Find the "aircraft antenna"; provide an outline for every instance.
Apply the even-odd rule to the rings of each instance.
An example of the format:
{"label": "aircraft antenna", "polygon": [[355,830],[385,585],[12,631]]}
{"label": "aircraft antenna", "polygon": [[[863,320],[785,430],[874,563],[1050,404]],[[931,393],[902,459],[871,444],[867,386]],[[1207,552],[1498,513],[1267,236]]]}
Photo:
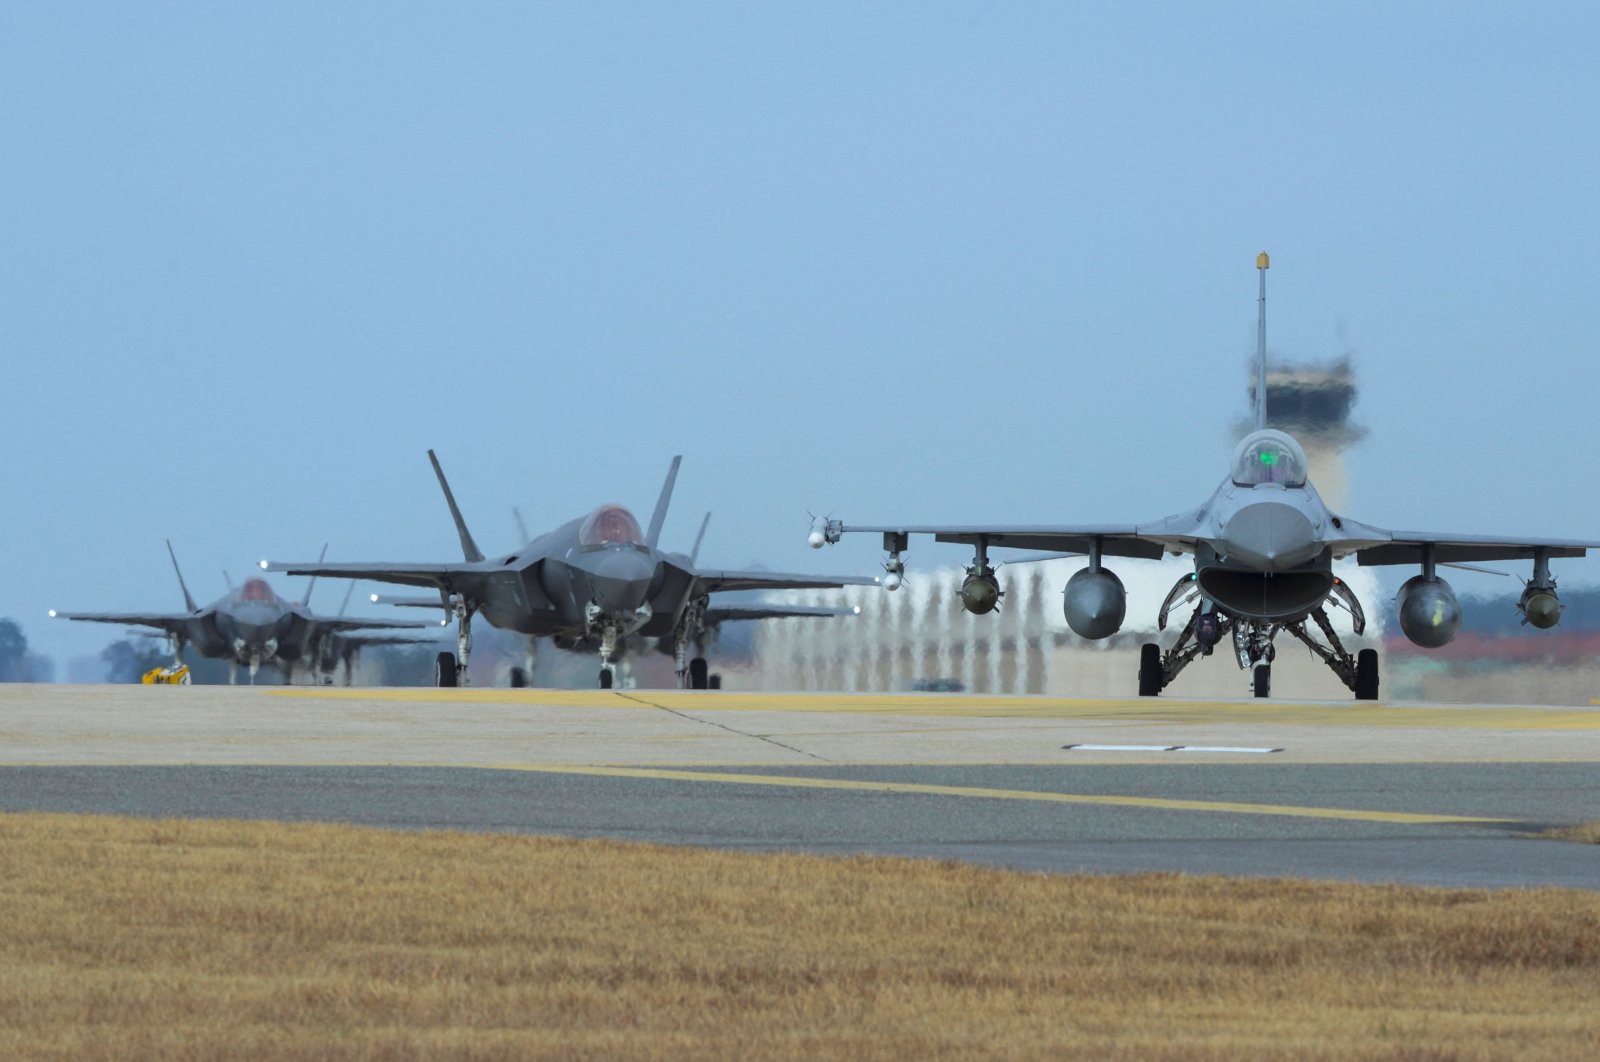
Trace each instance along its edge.
{"label": "aircraft antenna", "polygon": [[[308,583],[304,597],[301,603],[301,607],[308,607],[313,589],[315,585],[317,577],[313,575]],[[325,559],[328,547],[328,543],[325,543],[319,556],[318,561],[319,566]]]}
{"label": "aircraft antenna", "polygon": [[485,559],[469,532],[440,465],[433,450],[429,449],[428,456],[445,496],[459,535],[464,557],[467,562],[480,562]]}
{"label": "aircraft antenna", "polygon": [[184,598],[186,607],[190,613],[197,611],[197,607],[184,581],[169,538],[166,543]]}
{"label": "aircraft antenna", "polygon": [[1267,362],[1266,339],[1266,277],[1270,262],[1267,252],[1259,253],[1256,262],[1260,278],[1259,297],[1257,372],[1255,395],[1255,425],[1257,431],[1267,427]]}
{"label": "aircraft antenna", "polygon": [[690,562],[691,566],[697,563],[699,552],[712,514],[709,510],[705,515],[696,537],[690,556]]}
{"label": "aircraft antenna", "polygon": [[656,549],[669,506],[675,482],[683,455],[678,455],[673,458],[646,535],[646,543],[651,550]]}

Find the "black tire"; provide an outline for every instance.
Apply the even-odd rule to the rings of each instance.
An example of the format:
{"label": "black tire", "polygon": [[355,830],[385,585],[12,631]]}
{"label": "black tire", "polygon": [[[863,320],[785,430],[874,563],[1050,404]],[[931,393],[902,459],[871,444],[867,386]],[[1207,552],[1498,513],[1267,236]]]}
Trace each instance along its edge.
{"label": "black tire", "polygon": [[1271,664],[1258,664],[1254,669],[1252,687],[1255,698],[1266,698],[1270,696],[1270,686]]}
{"label": "black tire", "polygon": [[689,665],[689,688],[699,690],[708,689],[708,664],[704,658],[697,657],[690,660]]}
{"label": "black tire", "polygon": [[520,667],[514,667],[510,669],[509,681],[511,688],[525,688],[528,684],[526,671]]}
{"label": "black tire", "polygon": [[436,659],[436,686],[441,688],[458,687],[458,666],[454,654],[447,652],[440,652]]}
{"label": "black tire", "polygon": [[1141,647],[1138,680],[1138,691],[1140,696],[1157,696],[1162,691],[1163,675],[1160,646],[1155,643],[1144,643]]}
{"label": "black tire", "polygon": [[604,689],[612,689],[614,684],[614,678],[613,671],[609,668],[602,668],[599,677],[599,688]]}
{"label": "black tire", "polygon": [[1376,649],[1369,648],[1360,650],[1357,657],[1357,665],[1354,695],[1356,700],[1377,700],[1379,693],[1379,669]]}
{"label": "black tire", "polygon": [[719,674],[712,674],[708,676],[708,689],[713,690],[720,690],[722,687],[722,676]]}

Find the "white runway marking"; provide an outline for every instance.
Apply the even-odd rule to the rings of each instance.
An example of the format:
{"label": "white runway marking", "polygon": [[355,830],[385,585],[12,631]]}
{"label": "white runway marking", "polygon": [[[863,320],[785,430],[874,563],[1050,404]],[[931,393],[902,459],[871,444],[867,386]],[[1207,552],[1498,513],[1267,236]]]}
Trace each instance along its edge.
{"label": "white runway marking", "polygon": [[1282,752],[1283,748],[1227,746],[1144,745],[1083,744],[1063,745],[1064,750],[1073,751],[1116,752],[1184,752],[1264,754]]}

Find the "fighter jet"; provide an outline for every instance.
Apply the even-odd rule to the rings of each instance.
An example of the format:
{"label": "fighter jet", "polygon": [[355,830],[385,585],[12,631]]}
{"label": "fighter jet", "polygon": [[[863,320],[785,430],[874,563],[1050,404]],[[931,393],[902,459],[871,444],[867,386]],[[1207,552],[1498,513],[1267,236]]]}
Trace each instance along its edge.
{"label": "fighter jet", "polygon": [[[172,647],[175,661],[180,664],[185,647],[192,644],[203,656],[228,660],[248,668],[252,684],[262,663],[277,664],[292,683],[295,668],[302,664],[315,668],[331,634],[358,629],[413,629],[428,626],[417,622],[318,616],[307,607],[315,580],[299,603],[281,598],[263,578],[252,578],[205,607],[197,606],[186,585],[169,540],[167,546],[187,609],[185,613],[68,613],[50,610],[51,618],[149,627],[165,633]],[[230,681],[237,677],[230,669]]]}
{"label": "fighter jet", "polygon": [[[721,689],[722,677],[716,673],[707,673],[706,659],[715,651],[723,624],[728,622],[794,618],[837,618],[860,614],[859,607],[804,606],[756,601],[707,605],[698,616],[699,623],[690,633],[689,642],[695,654],[688,662],[687,682],[694,688]],[[613,664],[655,652],[676,656],[680,647],[675,639],[642,636],[636,633],[619,638]],[[525,664],[509,668],[510,686],[518,688],[527,686],[537,667],[538,638],[529,636]],[[375,594],[371,594],[371,601],[397,607],[439,609],[442,603],[439,597],[412,597]],[[697,565],[700,549],[712,514],[707,512],[688,556],[690,567]],[[564,650],[586,651],[592,648],[582,639],[556,636],[555,644]],[[513,510],[517,525],[524,539],[529,536],[519,510]],[[453,615],[454,597],[444,602],[447,617]],[[680,670],[680,684],[686,679]]]}
{"label": "fighter jet", "polygon": [[910,534],[930,534],[936,541],[969,544],[976,551],[959,594],[964,609],[978,615],[994,610],[1002,593],[988,554],[990,546],[1086,554],[1087,565],[1067,580],[1063,608],[1069,628],[1085,639],[1105,639],[1120,630],[1127,606],[1122,582],[1104,563],[1106,557],[1160,558],[1165,554],[1193,556],[1193,570],[1177,580],[1158,612],[1157,629],[1165,630],[1170,610],[1194,602],[1194,610],[1169,650],[1151,642],[1142,645],[1137,688],[1141,696],[1157,696],[1196,656],[1207,655],[1229,635],[1238,665],[1250,671],[1254,696],[1268,697],[1275,636],[1285,632],[1308,646],[1360,700],[1376,699],[1379,688],[1377,651],[1365,648],[1353,656],[1342,644],[1329,621],[1328,608],[1347,609],[1358,637],[1366,627],[1363,607],[1348,585],[1333,574],[1332,561],[1354,555],[1360,565],[1416,565],[1419,571],[1399,589],[1396,604],[1401,630],[1415,645],[1436,649],[1453,640],[1462,620],[1458,600],[1438,569],[1477,561],[1531,561],[1531,575],[1516,606],[1524,621],[1544,630],[1557,625],[1562,609],[1549,561],[1582,556],[1598,542],[1390,530],[1360,523],[1329,510],[1308,479],[1306,452],[1290,434],[1268,427],[1265,335],[1267,254],[1256,259],[1260,282],[1254,428],[1235,448],[1229,475],[1205,502],[1152,523],[1020,526],[847,525],[834,519],[814,519],[807,541],[815,549],[837,541],[848,532],[881,533],[888,557],[884,587],[892,591],[901,584]]}
{"label": "fighter jet", "polygon": [[824,576],[699,569],[688,556],[662,551],[658,545],[682,456],[674,457],[647,530],[620,504],[605,504],[528,542],[523,548],[489,558],[479,549],[463,518],[435,453],[427,452],[456,527],[464,559],[459,563],[314,563],[261,561],[263,570],[364,579],[427,588],[439,593],[439,604],[456,618],[458,654],[439,653],[436,680],[443,687],[467,682],[472,620],[479,613],[494,627],[553,640],[558,648],[597,651],[600,688],[614,688],[616,658],[624,639],[632,637],[666,639],[671,646],[679,685],[706,689],[710,677],[704,656],[689,657],[690,645],[705,646],[708,627],[723,617],[710,605],[710,595],[726,590],[828,588],[875,583],[874,577]]}

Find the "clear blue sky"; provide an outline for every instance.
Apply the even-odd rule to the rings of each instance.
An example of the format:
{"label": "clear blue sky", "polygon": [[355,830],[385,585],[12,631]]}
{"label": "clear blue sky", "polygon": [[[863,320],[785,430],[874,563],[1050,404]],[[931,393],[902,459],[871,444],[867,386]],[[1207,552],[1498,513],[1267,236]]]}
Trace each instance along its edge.
{"label": "clear blue sky", "polygon": [[[871,543],[815,554],[803,548],[808,506],[858,520],[1087,521],[1153,518],[1198,503],[1223,475],[1254,338],[1256,251],[1272,251],[1270,346],[1296,360],[1351,353],[1363,387],[1356,417],[1371,433],[1352,456],[1351,516],[1388,526],[1598,538],[1600,189],[1600,11],[1589,4],[318,4],[10,4],[0,14],[0,339],[8,395],[0,608],[62,664],[119,636],[117,629],[47,621],[45,610],[178,607],[161,540],[172,537],[197,597],[210,600],[259,557],[382,560],[452,559],[458,544],[423,455],[436,446],[481,543],[512,542],[514,504],[537,529],[615,499],[647,512],[671,454],[687,455],[667,539],[686,547],[705,508],[716,509],[705,560],[814,570],[874,565]],[[961,550],[923,546],[912,563],[956,562]],[[1595,560],[1564,565],[1570,583],[1595,580]]]}

